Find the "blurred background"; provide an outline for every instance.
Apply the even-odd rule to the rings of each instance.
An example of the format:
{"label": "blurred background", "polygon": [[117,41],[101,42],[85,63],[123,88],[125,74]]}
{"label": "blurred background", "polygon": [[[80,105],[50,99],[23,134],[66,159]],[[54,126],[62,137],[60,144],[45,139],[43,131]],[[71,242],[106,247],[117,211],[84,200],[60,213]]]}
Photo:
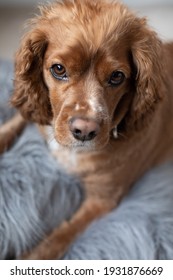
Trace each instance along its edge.
{"label": "blurred background", "polygon": [[[38,12],[37,8],[38,4],[47,3],[47,0],[0,0],[0,59],[7,59],[9,60],[13,59],[16,50],[19,44],[20,37],[22,36],[25,20],[34,16],[34,14]],[[173,40],[173,0],[145,0],[141,1],[137,0],[124,0],[123,2],[125,3],[140,15],[144,15],[148,18],[150,26],[151,26],[159,33],[160,37],[164,40]]]}

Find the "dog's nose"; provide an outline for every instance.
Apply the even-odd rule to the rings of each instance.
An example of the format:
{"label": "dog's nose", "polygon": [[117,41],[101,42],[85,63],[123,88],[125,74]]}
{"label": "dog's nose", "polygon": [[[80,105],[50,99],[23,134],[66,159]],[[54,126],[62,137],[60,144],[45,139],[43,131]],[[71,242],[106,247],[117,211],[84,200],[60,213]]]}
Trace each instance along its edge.
{"label": "dog's nose", "polygon": [[100,129],[100,125],[95,121],[94,120],[78,118],[72,118],[70,122],[70,130],[72,133],[75,139],[82,141],[89,141],[95,138],[97,135]]}

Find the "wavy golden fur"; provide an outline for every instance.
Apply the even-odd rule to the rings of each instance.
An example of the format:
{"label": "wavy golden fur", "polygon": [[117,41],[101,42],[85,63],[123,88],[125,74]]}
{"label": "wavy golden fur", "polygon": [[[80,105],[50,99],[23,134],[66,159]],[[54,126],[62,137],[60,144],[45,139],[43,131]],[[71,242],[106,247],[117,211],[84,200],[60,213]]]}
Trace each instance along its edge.
{"label": "wavy golden fur", "polygon": [[[54,137],[65,152],[62,157],[62,161],[67,161],[69,171],[74,172],[80,177],[86,191],[86,198],[80,209],[69,222],[65,222],[25,258],[34,259],[49,259],[61,257],[76,237],[92,221],[114,208],[128,191],[134,182],[149,168],[172,157],[173,153],[173,65],[171,61],[173,57],[173,44],[163,44],[159,39],[156,33],[149,28],[145,19],[138,17],[122,4],[116,1],[100,0],[64,0],[41,8],[41,14],[31,21],[30,30],[23,38],[19,49],[16,55],[15,82],[15,91],[12,100],[13,105],[18,108],[26,119],[32,120],[42,125],[52,125]],[[61,160],[61,153],[55,152],[56,156]],[[73,152],[73,159],[69,156]]]}

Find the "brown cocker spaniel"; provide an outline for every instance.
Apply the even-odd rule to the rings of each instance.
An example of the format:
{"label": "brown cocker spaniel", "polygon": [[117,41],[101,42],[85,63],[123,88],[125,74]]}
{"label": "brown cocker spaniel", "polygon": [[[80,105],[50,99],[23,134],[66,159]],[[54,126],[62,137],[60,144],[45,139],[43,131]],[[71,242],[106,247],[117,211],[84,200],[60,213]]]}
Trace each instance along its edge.
{"label": "brown cocker spaniel", "polygon": [[[164,44],[158,38],[155,32],[149,28],[144,18],[139,18],[120,2],[104,0],[63,0],[41,8],[41,14],[31,21],[30,31],[24,36],[16,56],[15,79],[15,91],[12,100],[13,105],[18,108],[25,119],[41,124],[55,156],[69,171],[80,177],[85,189],[85,200],[79,209],[70,221],[64,223],[51,234],[37,247],[24,257],[28,259],[49,259],[60,258],[78,235],[95,219],[112,210],[128,192],[133,183],[151,167],[171,158],[173,154],[173,44]],[[48,127],[52,127],[52,133],[48,132]]]}

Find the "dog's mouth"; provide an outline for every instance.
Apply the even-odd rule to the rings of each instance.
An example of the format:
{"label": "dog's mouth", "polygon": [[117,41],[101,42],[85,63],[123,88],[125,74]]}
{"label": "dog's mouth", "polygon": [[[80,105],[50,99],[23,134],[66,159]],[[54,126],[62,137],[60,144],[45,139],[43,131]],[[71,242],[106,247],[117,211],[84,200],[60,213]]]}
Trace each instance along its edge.
{"label": "dog's mouth", "polygon": [[69,139],[65,139],[62,141],[55,137],[56,140],[59,145],[63,148],[70,150],[82,152],[82,151],[86,151],[90,152],[91,151],[95,151],[103,149],[106,145],[108,141],[108,140],[103,141],[100,139],[99,138],[94,140],[89,141],[84,139],[82,140]]}
{"label": "dog's mouth", "polygon": [[[93,131],[90,136],[86,137],[86,136],[81,137],[81,135],[78,139],[78,132],[76,137],[73,137],[73,135],[71,133],[67,132],[66,135],[64,133],[64,138],[60,137],[60,135],[56,134],[55,133],[55,138],[60,147],[78,152],[89,152],[98,151],[104,149],[107,144],[108,144],[110,137],[112,137],[113,132],[109,133],[104,133],[101,129],[98,135],[91,135],[95,133]],[[116,133],[114,128],[114,130],[114,136]]]}

